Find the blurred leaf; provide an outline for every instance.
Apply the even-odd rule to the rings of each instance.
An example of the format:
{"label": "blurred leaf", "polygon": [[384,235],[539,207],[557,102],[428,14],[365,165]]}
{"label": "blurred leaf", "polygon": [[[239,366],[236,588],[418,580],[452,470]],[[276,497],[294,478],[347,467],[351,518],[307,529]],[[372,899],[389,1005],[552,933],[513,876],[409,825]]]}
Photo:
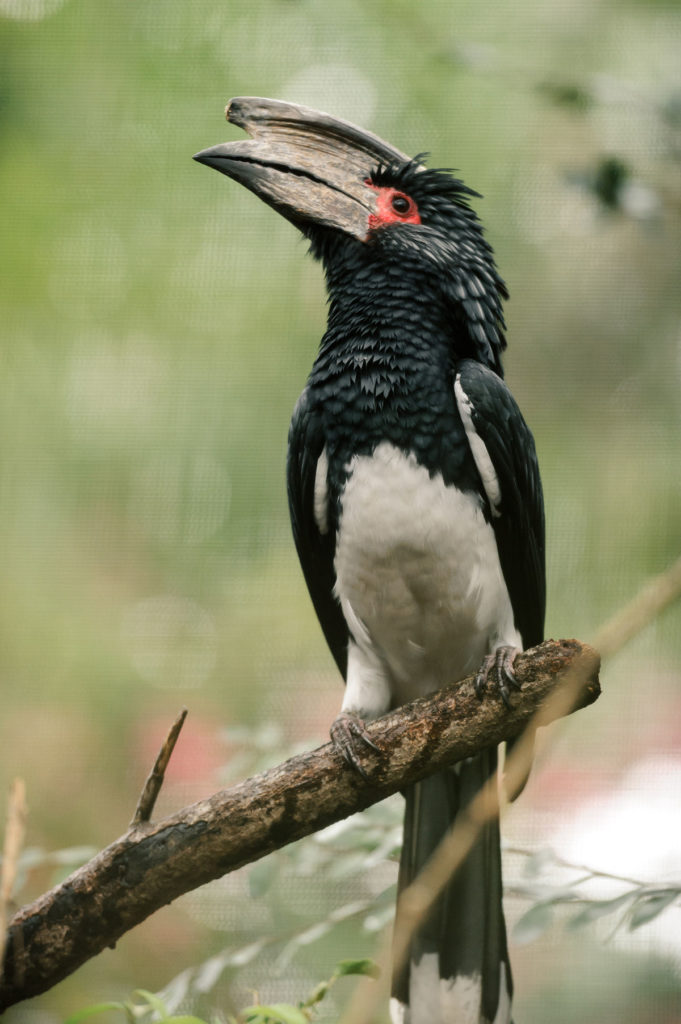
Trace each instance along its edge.
{"label": "blurred leaf", "polygon": [[550,901],[536,904],[518,919],[513,929],[513,936],[516,943],[521,944],[527,944],[536,940],[549,928],[553,921],[553,905]]}
{"label": "blurred leaf", "polygon": [[[29,869],[48,862],[52,859],[52,855],[40,847],[28,847],[21,852],[19,859],[19,866]],[[3,860],[0,855],[0,862]]]}
{"label": "blurred leaf", "polygon": [[212,957],[203,963],[197,970],[194,986],[198,992],[203,993],[210,991],[214,986],[224,970],[230,967],[241,967],[253,961],[266,944],[266,938],[261,938],[256,941],[233,951],[225,951]]}
{"label": "blurred leaf", "polygon": [[590,108],[594,101],[591,92],[584,87],[573,83],[543,82],[538,84],[537,90],[557,105],[574,109],[583,112]]}
{"label": "blurred leaf", "polygon": [[346,852],[334,856],[328,866],[328,875],[334,880],[339,880],[359,875],[364,868],[366,861],[366,851],[352,853]]}
{"label": "blurred leaf", "polygon": [[264,936],[256,941],[238,949],[228,957],[225,958],[225,966],[242,966],[251,962],[259,953],[266,944],[267,940]]}
{"label": "blurred leaf", "polygon": [[351,959],[341,961],[335,966],[334,975],[338,977],[350,975],[359,975],[368,976],[377,979],[380,975],[380,969],[377,963],[373,960],[369,958]]}
{"label": "blurred leaf", "polygon": [[296,954],[299,949],[312,944],[329,933],[332,927],[332,924],[328,919],[317,923],[311,927],[293,936],[286,944],[281,951],[277,959],[277,962],[280,968],[288,964]]}
{"label": "blurred leaf", "polygon": [[328,916],[328,920],[334,924],[346,920],[351,917],[358,915],[367,910],[375,901],[360,900],[352,903],[345,904],[333,910]]}
{"label": "blurred leaf", "polygon": [[569,172],[566,177],[571,184],[580,188],[589,194],[608,210],[622,212],[640,219],[646,219],[658,214],[659,200],[652,188],[632,178],[631,170],[627,163],[617,155],[598,157],[595,165],[576,171]]}
{"label": "blurred leaf", "polygon": [[319,983],[312,991],[303,1005],[306,1007],[311,1007],[322,1001],[326,995],[330,986],[330,981],[326,980]]}
{"label": "blurred leaf", "polygon": [[577,929],[593,922],[605,916],[614,912],[632,902],[636,897],[636,892],[629,892],[613,899],[590,902],[585,906],[575,915],[566,922],[569,929]]}
{"label": "blurred leaf", "polygon": [[159,1024],[208,1024],[205,1020],[192,1015],[182,1015],[180,1016],[169,1016],[161,1018]]}
{"label": "blurred leaf", "polygon": [[680,888],[672,888],[640,897],[632,908],[629,920],[629,929],[633,930],[653,920],[677,899],[681,892]]}
{"label": "blurred leaf", "polygon": [[630,170],[624,161],[616,156],[608,156],[602,158],[597,166],[592,181],[592,190],[599,200],[606,206],[614,209],[620,205],[621,190],[630,176]]}
{"label": "blurred leaf", "polygon": [[547,867],[555,865],[555,857],[552,850],[544,848],[536,851],[532,851],[525,859],[523,869],[523,874],[527,877],[537,877],[546,871]]}
{"label": "blurred leaf", "polygon": [[142,989],[138,989],[134,991],[133,995],[141,999],[145,1002],[164,1020],[168,1018],[168,1010],[163,1000],[157,995],[147,990]]}
{"label": "blurred leaf", "polygon": [[395,911],[394,905],[386,904],[387,905],[377,907],[364,918],[362,924],[363,929],[370,933],[378,932],[391,922],[394,917]]}
{"label": "blurred leaf", "polygon": [[210,958],[203,963],[198,969],[194,983],[194,987],[198,992],[203,993],[211,991],[223,972],[229,964],[229,958],[223,955],[219,955]]}
{"label": "blurred leaf", "polygon": [[302,946],[309,945],[326,935],[331,929],[331,923],[327,920],[316,923],[316,924],[297,935],[292,943]]}
{"label": "blurred leaf", "polygon": [[246,1008],[242,1013],[249,1024],[309,1024],[309,1017],[301,1010],[289,1004],[280,1003],[263,1006],[254,1006]]}
{"label": "blurred leaf", "polygon": [[157,994],[163,1001],[169,1012],[175,1012],[189,992],[194,971],[192,968],[187,968],[176,976]]}
{"label": "blurred leaf", "polygon": [[106,1002],[86,1007],[70,1016],[63,1024],[77,1024],[89,1018],[107,1011],[116,1010],[126,1012],[126,1005],[121,1002]]}
{"label": "blurred leaf", "polygon": [[46,856],[46,860],[59,865],[66,865],[75,867],[82,865],[95,856],[98,851],[94,846],[81,845],[58,850],[51,853]]}

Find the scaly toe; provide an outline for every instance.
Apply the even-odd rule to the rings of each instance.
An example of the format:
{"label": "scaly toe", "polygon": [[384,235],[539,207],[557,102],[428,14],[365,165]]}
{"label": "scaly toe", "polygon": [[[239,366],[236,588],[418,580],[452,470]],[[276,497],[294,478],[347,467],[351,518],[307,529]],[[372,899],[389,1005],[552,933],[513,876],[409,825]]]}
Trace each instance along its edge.
{"label": "scaly toe", "polygon": [[479,700],[482,700],[485,692],[491,671],[495,663],[495,654],[490,654],[485,657],[476,675],[474,682],[474,686],[476,694]]}
{"label": "scaly toe", "polygon": [[513,665],[517,651],[516,648],[509,646],[498,647],[495,653],[495,660],[494,671],[498,688],[502,699],[507,708],[511,709],[510,693],[512,689],[519,690],[520,686],[517,681],[513,672]]}
{"label": "scaly toe", "polygon": [[500,696],[506,707],[510,709],[512,705],[510,698],[511,690],[520,690],[520,686],[513,671],[514,660],[518,651],[514,646],[503,645],[496,648],[493,653],[485,657],[476,675],[474,682],[475,693],[481,700],[489,682],[493,683],[498,690]]}
{"label": "scaly toe", "polygon": [[362,744],[377,752],[381,752],[368,735],[365,722],[357,714],[350,712],[341,712],[333,722],[330,729],[330,736],[334,746],[348,764],[356,770],[364,779],[368,779],[368,774],[361,761],[359,748]]}

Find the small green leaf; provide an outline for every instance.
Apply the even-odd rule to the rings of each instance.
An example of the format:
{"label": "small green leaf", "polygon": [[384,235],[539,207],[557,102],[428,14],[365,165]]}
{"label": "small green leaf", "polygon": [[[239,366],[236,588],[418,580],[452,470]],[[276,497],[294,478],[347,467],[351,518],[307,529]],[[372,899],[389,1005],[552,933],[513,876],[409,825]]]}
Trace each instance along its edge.
{"label": "small green leaf", "polygon": [[322,981],[313,989],[303,1005],[305,1008],[313,1006],[322,1001],[326,995],[328,991],[330,983],[329,981]]}
{"label": "small green leaf", "polygon": [[299,1009],[289,1004],[272,1004],[264,1006],[252,1006],[242,1011],[246,1021],[250,1024],[309,1024],[309,1017]]}
{"label": "small green leaf", "polygon": [[377,979],[380,974],[380,969],[376,962],[369,958],[362,959],[351,959],[340,961],[336,966],[333,974],[337,977],[349,975],[362,975],[371,977]]}
{"label": "small green leaf", "polygon": [[633,930],[651,921],[676,900],[680,893],[678,888],[662,890],[649,894],[641,896],[633,905],[629,921],[629,929]]}
{"label": "small green leaf", "polygon": [[164,1020],[168,1018],[168,1011],[162,999],[150,991],[142,989],[138,989],[134,991],[133,995],[141,999],[145,1002]]}
{"label": "small green leaf", "polygon": [[116,1010],[124,1012],[126,1008],[124,1003],[120,1002],[106,1002],[84,1008],[70,1016],[65,1022],[65,1024],[78,1024],[88,1018],[107,1011]]}
{"label": "small green leaf", "polygon": [[517,921],[513,930],[514,941],[520,944],[527,944],[534,941],[544,933],[552,923],[553,918],[552,903],[541,902],[534,905]]}

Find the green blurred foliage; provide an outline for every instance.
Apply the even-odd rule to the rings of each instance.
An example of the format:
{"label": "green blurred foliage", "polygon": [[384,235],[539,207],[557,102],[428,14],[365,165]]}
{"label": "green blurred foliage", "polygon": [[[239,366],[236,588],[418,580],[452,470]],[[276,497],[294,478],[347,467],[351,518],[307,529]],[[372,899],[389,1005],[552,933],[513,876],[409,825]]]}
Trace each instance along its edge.
{"label": "green blurred foliage", "polygon": [[[0,486],[0,680],[2,685],[1,780],[25,776],[30,799],[29,846],[103,845],[124,830],[161,738],[181,705],[191,708],[157,813],[209,794],[219,783],[220,766],[242,753],[223,726],[277,722],[287,741],[311,743],[323,735],[340,702],[339,684],[312,613],[290,541],[283,480],[287,426],[325,323],[322,278],[293,229],[237,186],[191,162],[192,152],[237,134],[220,113],[232,94],[270,95],[315,105],[364,124],[409,152],[430,151],[432,165],[453,166],[487,198],[477,204],[511,291],[507,377],[537,437],[549,516],[549,635],[588,637],[649,576],[677,557],[681,543],[679,355],[681,11],[676,3],[609,0],[513,3],[287,0],[164,0],[136,5],[103,0],[0,0],[0,305],[2,376]],[[6,1020],[52,1024],[87,1004],[158,986],[232,942],[236,947],[274,927],[296,931],[349,899],[341,880],[308,879],[254,902],[239,877],[211,895],[190,897],[151,920],[44,997],[8,1013]],[[671,608],[606,668],[604,699],[563,727],[553,763],[578,787],[580,778],[607,787],[633,759],[679,745],[679,612]],[[632,1014],[623,976],[662,996],[679,990],[668,970],[611,951],[603,961],[571,939],[555,940],[547,989],[531,947],[516,953],[519,1019],[561,1021],[672,1019]],[[216,994],[226,1010],[248,1002],[248,984],[273,1002],[310,989],[344,955],[372,955],[372,939],[349,925],[282,971],[270,957],[257,962],[237,995],[227,983]],[[513,828],[542,831],[542,774],[527,792]],[[52,867],[33,869],[23,899],[52,884]]]}

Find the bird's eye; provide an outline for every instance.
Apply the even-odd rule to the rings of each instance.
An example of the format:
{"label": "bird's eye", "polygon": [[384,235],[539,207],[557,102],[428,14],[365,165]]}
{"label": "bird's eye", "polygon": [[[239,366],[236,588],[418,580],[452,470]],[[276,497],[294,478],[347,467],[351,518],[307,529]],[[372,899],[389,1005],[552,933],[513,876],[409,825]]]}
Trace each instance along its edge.
{"label": "bird's eye", "polygon": [[391,204],[393,211],[397,214],[402,216],[408,213],[411,208],[411,203],[408,197],[400,193],[396,193],[392,198]]}
{"label": "bird's eye", "polygon": [[375,211],[370,214],[368,222],[370,230],[376,229],[395,224],[420,224],[421,220],[416,202],[408,195],[390,186],[376,186],[370,180],[366,180],[366,184],[377,193]]}

